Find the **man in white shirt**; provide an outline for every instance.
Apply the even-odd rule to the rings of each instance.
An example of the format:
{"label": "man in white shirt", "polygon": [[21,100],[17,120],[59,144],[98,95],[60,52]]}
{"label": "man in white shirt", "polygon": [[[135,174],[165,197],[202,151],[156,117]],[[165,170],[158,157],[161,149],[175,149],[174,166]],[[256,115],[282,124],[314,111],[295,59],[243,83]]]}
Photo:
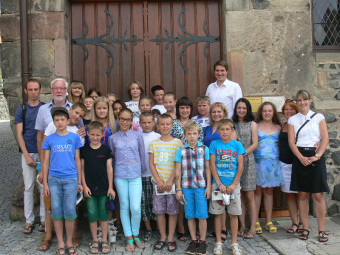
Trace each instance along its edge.
{"label": "man in white shirt", "polygon": [[225,104],[228,110],[228,117],[231,118],[233,114],[234,107],[237,100],[242,97],[242,91],[239,84],[231,81],[227,79],[228,69],[228,65],[226,61],[222,60],[216,62],[214,66],[216,82],[210,84],[207,89],[206,94],[210,99],[210,104],[217,102],[221,102]]}

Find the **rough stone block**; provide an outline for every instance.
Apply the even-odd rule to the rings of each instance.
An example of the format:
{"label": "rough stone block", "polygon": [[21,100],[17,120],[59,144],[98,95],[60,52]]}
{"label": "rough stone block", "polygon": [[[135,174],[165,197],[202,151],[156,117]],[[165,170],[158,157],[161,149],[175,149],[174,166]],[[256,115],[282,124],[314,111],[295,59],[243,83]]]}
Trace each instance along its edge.
{"label": "rough stone block", "polygon": [[322,62],[327,63],[331,62],[332,63],[336,62],[340,62],[340,53],[333,52],[335,53],[317,53],[315,54],[315,58],[316,62]]}
{"label": "rough stone block", "polygon": [[334,187],[332,198],[333,199],[338,200],[336,201],[340,201],[340,184],[336,184]]}
{"label": "rough stone block", "polygon": [[20,18],[19,16],[15,14],[16,15],[2,15],[1,18],[0,26],[1,36],[1,40],[4,42],[11,41],[15,41],[20,39]]}
{"label": "rough stone block", "polygon": [[271,16],[270,12],[266,11],[234,11],[230,12],[226,12],[226,18],[227,52],[230,52],[240,50],[245,51],[264,50],[272,45],[271,38],[272,33]]}
{"label": "rough stone block", "polygon": [[31,9],[32,13],[37,12],[61,12],[65,10],[65,5],[66,1],[64,0],[32,0],[32,5],[31,3],[32,8]]}
{"label": "rough stone block", "polygon": [[332,139],[336,139],[338,134],[338,131],[332,131],[330,132],[329,133],[329,138]]}
{"label": "rough stone block", "polygon": [[327,212],[329,216],[333,216],[334,214],[339,213],[339,209],[338,205],[334,204],[328,208]]}
{"label": "rough stone block", "polygon": [[330,139],[329,142],[330,147],[333,148],[338,148],[340,145],[340,140],[336,139]]}
{"label": "rough stone block", "polygon": [[340,82],[338,81],[331,81],[333,82],[329,82],[329,86],[334,89],[340,89]]}
{"label": "rough stone block", "polygon": [[20,43],[18,42],[5,42],[1,44],[0,44],[1,66],[2,70],[2,74],[4,78],[21,77],[21,54]]}
{"label": "rough stone block", "polygon": [[5,97],[22,97],[22,92],[21,83],[22,85],[21,78],[20,77],[16,78],[4,79],[4,85],[3,90]]}
{"label": "rough stone block", "polygon": [[68,51],[67,49],[66,40],[64,39],[56,39],[55,41],[54,39],[55,58],[55,75],[61,77],[66,77],[67,75],[67,68],[69,65],[68,66],[67,55]]}
{"label": "rough stone block", "polygon": [[54,13],[48,12],[50,13],[45,13],[35,14],[29,15],[29,19],[31,30],[32,35],[32,39],[49,39],[64,38],[65,36],[65,14],[63,13]]}
{"label": "rough stone block", "polygon": [[229,0],[227,1],[226,2],[226,10],[229,11],[247,10],[249,10],[249,6],[250,6],[249,0]]}
{"label": "rough stone block", "polygon": [[32,58],[31,63],[32,76],[39,77],[50,77],[53,75],[54,71],[54,46],[53,41],[33,41],[32,46],[31,54]]}
{"label": "rough stone block", "polygon": [[327,124],[328,123],[332,123],[336,121],[336,117],[335,114],[328,112],[327,112],[323,114],[325,118]]}
{"label": "rough stone block", "polygon": [[1,12],[2,14],[6,14],[19,13],[20,11],[20,1],[6,0],[2,0],[1,5]]}
{"label": "rough stone block", "polygon": [[340,91],[333,97],[336,98],[338,100],[340,100]]}
{"label": "rough stone block", "polygon": [[334,180],[334,176],[330,173],[328,171],[327,176],[327,183],[329,184],[333,184]]}
{"label": "rough stone block", "polygon": [[330,154],[330,150],[328,149],[326,149],[323,155],[326,157]]}
{"label": "rough stone block", "polygon": [[[332,153],[331,157],[335,163],[336,165],[340,165],[340,151],[336,151]],[[340,197],[340,183],[339,185],[339,199]]]}
{"label": "rough stone block", "polygon": [[269,9],[272,10],[286,12],[310,12],[310,1],[308,0],[300,0],[290,1],[274,0],[270,0],[270,5]]}
{"label": "rough stone block", "polygon": [[270,5],[270,2],[267,0],[252,0],[252,2],[253,8],[257,10],[268,9]]}
{"label": "rough stone block", "polygon": [[338,73],[330,73],[330,78],[333,80],[340,80],[340,72],[336,72]]}
{"label": "rough stone block", "polygon": [[327,86],[327,76],[325,72],[318,72],[317,74],[317,78],[318,86],[320,86],[322,88],[326,88]]}

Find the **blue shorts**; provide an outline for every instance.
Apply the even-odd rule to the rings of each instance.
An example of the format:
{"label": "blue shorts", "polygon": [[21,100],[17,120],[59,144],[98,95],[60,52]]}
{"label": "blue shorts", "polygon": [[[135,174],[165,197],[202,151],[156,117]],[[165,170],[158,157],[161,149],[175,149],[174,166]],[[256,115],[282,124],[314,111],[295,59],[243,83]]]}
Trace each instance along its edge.
{"label": "blue shorts", "polygon": [[50,175],[48,179],[48,183],[50,191],[51,198],[52,214],[52,219],[55,220],[63,219],[68,220],[73,220],[77,217],[76,212],[76,200],[77,196],[78,182],[77,178],[63,178],[55,177]]}
{"label": "blue shorts", "polygon": [[187,204],[184,205],[185,217],[187,219],[195,219],[193,218],[202,219],[207,219],[208,217],[208,210],[207,201],[205,197],[204,196],[206,188],[199,188],[195,189],[191,188],[183,188],[182,191],[184,196],[187,203]]}

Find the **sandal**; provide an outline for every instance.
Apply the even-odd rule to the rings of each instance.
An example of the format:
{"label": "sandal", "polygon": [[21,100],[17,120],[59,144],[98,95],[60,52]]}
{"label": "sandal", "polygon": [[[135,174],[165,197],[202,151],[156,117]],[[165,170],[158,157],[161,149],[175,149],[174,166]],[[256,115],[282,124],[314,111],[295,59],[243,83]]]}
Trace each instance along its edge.
{"label": "sandal", "polygon": [[145,244],[143,243],[141,243],[140,239],[137,237],[136,236],[133,240],[135,244],[138,248],[143,249],[145,248]]}
{"label": "sandal", "polygon": [[177,245],[175,241],[171,242],[168,242],[167,247],[168,245],[168,250],[169,252],[173,252],[176,251],[177,247]]}
{"label": "sandal", "polygon": [[135,250],[134,244],[134,240],[132,239],[128,240],[127,241],[127,245],[125,249],[126,251],[130,252],[134,252]]}
{"label": "sandal", "polygon": [[40,244],[38,248],[39,251],[46,251],[50,248],[52,241],[53,240],[43,240]]}
{"label": "sandal", "polygon": [[176,234],[177,238],[178,239],[181,241],[186,242],[187,240],[187,233],[183,233],[177,232],[177,236]]}
{"label": "sandal", "polygon": [[262,230],[261,226],[259,222],[256,222],[255,227],[256,225],[256,231],[255,229],[256,234],[262,234],[263,231]]}
{"label": "sandal", "polygon": [[[276,233],[277,231],[277,226],[276,228],[272,222],[267,222],[265,226],[266,229],[271,233]],[[268,227],[271,225],[272,225],[272,227]]]}
{"label": "sandal", "polygon": [[298,228],[296,232],[298,233],[302,233],[301,232],[303,229],[303,225],[304,224],[300,223],[298,224]]}
{"label": "sandal", "polygon": [[124,235],[123,228],[121,223],[117,223],[116,225],[117,231],[117,236],[123,237],[122,236]]}
{"label": "sandal", "polygon": [[237,235],[239,237],[243,237],[244,235],[244,229],[241,228],[238,232]]}
{"label": "sandal", "polygon": [[23,230],[23,233],[26,234],[31,234],[33,232],[34,226],[34,225],[27,223]]}
{"label": "sandal", "polygon": [[[111,248],[108,241],[103,241],[101,245],[101,253],[106,254],[111,252]],[[106,252],[104,251],[106,248]]]}
{"label": "sandal", "polygon": [[78,254],[77,249],[75,246],[71,246],[67,248],[67,251],[69,255],[77,255]]}
{"label": "sandal", "polygon": [[249,230],[244,236],[244,239],[251,239],[255,238],[256,232],[257,231],[253,231]]}
{"label": "sandal", "polygon": [[231,245],[231,249],[233,253],[233,255],[241,255],[242,253],[241,251],[238,243],[232,243]]}
{"label": "sandal", "polygon": [[[292,234],[296,233],[298,231],[299,225],[298,225],[294,223],[292,225],[286,232]],[[293,227],[296,227],[296,229],[295,231]]]}
{"label": "sandal", "polygon": [[165,241],[161,241],[159,240],[155,243],[154,248],[156,250],[162,250],[163,249],[165,245]]}
{"label": "sandal", "polygon": [[[224,243],[226,239],[228,234],[226,230],[222,230],[221,233],[221,234],[222,243]],[[222,236],[223,235],[225,235],[225,237]]]}
{"label": "sandal", "polygon": [[97,241],[92,241],[90,244],[90,253],[93,254],[98,254],[99,252],[99,242]]}
{"label": "sandal", "polygon": [[151,240],[153,235],[152,230],[145,230],[143,235],[143,239],[146,243],[147,242]]}
{"label": "sandal", "polygon": [[39,232],[45,232],[45,222],[40,222],[38,229]]}
{"label": "sandal", "polygon": [[65,255],[66,253],[66,252],[65,248],[58,248],[56,251],[56,255]]}
{"label": "sandal", "polygon": [[214,232],[210,232],[208,235],[208,237],[215,238],[216,238],[216,233]]}
{"label": "sandal", "polygon": [[307,229],[302,229],[301,233],[299,235],[299,239],[302,240],[306,241],[308,239],[310,231]]}
{"label": "sandal", "polygon": [[321,242],[327,242],[328,241],[328,237],[326,233],[324,232],[326,231],[319,231],[318,241]]}

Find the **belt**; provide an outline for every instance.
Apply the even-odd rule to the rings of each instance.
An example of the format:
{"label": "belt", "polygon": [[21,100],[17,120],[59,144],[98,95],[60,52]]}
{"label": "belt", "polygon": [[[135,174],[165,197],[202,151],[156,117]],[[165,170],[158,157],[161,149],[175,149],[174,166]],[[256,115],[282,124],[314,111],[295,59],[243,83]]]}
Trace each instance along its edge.
{"label": "belt", "polygon": [[299,150],[310,151],[315,151],[316,149],[316,147],[298,147]]}

